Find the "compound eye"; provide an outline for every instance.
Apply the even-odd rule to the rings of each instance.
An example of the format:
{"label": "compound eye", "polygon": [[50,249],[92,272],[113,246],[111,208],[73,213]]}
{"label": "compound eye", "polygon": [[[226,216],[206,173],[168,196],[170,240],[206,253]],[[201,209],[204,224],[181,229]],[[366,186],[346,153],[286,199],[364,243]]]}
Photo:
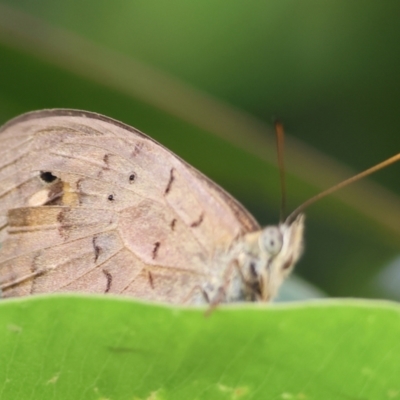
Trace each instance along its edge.
{"label": "compound eye", "polygon": [[260,237],[260,247],[265,251],[271,255],[275,255],[280,252],[283,244],[283,240],[282,235],[278,227],[272,226],[265,228],[262,233]]}

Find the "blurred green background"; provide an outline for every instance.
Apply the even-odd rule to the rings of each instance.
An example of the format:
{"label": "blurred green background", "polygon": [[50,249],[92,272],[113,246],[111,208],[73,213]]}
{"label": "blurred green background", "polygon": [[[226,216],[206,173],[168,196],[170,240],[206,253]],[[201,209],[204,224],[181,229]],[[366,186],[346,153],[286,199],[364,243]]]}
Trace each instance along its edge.
{"label": "blurred green background", "polygon": [[[0,124],[25,111],[44,108],[76,108],[99,112],[134,126],[155,138],[224,187],[243,203],[264,224],[278,222],[280,197],[272,119],[277,116],[284,121],[287,133],[286,161],[289,211],[314,194],[400,151],[399,119],[400,93],[400,3],[396,1],[257,1],[178,1],[118,0],[111,2],[88,0],[49,1],[0,0]],[[306,251],[296,270],[297,274],[331,296],[352,296],[400,298],[400,212],[399,163],[312,206],[307,212]]]}

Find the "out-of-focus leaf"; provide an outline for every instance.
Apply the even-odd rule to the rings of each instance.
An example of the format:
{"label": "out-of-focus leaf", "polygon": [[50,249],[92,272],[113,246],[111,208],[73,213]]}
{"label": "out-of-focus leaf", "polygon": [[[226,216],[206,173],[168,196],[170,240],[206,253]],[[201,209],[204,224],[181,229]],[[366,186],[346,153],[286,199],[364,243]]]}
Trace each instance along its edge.
{"label": "out-of-focus leaf", "polygon": [[286,306],[255,306],[219,307],[207,318],[203,309],[190,309],[144,304],[122,299],[67,296],[52,296],[0,302],[0,399],[127,399],[277,399],[385,399],[396,398],[400,392],[400,350],[398,339],[400,332],[400,307],[393,303],[365,301],[318,301]]}

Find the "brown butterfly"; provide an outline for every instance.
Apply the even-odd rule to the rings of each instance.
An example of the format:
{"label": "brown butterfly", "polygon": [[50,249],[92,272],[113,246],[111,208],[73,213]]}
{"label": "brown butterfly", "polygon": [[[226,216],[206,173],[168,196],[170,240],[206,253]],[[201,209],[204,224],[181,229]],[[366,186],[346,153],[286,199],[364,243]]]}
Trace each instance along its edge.
{"label": "brown butterfly", "polygon": [[9,122],[0,130],[0,284],[3,298],[41,293],[72,292],[111,293],[173,303],[211,303],[241,301],[267,301],[275,296],[280,285],[292,270],[302,251],[304,217],[302,213],[303,206],[278,225],[261,229],[250,213],[221,188],[154,140],[130,126],[98,114],[81,111],[56,109],[27,113]]}

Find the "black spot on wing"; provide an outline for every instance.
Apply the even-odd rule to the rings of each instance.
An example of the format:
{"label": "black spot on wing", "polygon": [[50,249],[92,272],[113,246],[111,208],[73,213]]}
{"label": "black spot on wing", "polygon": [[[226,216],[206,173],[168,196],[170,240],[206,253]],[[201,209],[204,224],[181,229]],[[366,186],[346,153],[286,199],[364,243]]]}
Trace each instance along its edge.
{"label": "black spot on wing", "polygon": [[105,154],[103,158],[103,161],[105,165],[105,168],[103,169],[109,169],[109,154]]}
{"label": "black spot on wing", "polygon": [[97,178],[101,179],[104,171],[109,171],[110,169],[109,163],[110,161],[110,156],[109,154],[105,154],[103,157],[103,160],[104,164],[98,172],[97,174]]}
{"label": "black spot on wing", "polygon": [[168,183],[164,192],[164,195],[166,195],[170,192],[172,185],[173,182],[175,178],[174,177],[174,169],[173,167],[170,171],[170,177]]}
{"label": "black spot on wing", "polygon": [[196,220],[190,224],[190,227],[196,227],[200,226],[204,219],[204,212],[202,212],[197,220]]}
{"label": "black spot on wing", "polygon": [[112,283],[112,276],[109,272],[104,269],[102,271],[106,277],[107,282],[105,291],[104,292],[104,293],[108,293],[110,291]]}
{"label": "black spot on wing", "polygon": [[101,252],[101,247],[97,245],[96,240],[97,242],[97,238],[95,235],[92,240],[92,243],[94,251],[94,262],[96,263]]}
{"label": "black spot on wing", "polygon": [[154,243],[154,245],[152,255],[152,259],[155,259],[157,255],[157,253],[159,249],[161,243],[159,242],[158,242]]}
{"label": "black spot on wing", "polygon": [[151,288],[154,289],[154,281],[153,276],[149,270],[148,272],[148,277],[149,283]]}
{"label": "black spot on wing", "polygon": [[170,224],[171,230],[174,231],[175,229],[176,224],[177,220],[175,219],[173,219]]}
{"label": "black spot on wing", "polygon": [[136,174],[135,173],[131,173],[129,177],[129,183],[133,183],[134,182],[136,178]]}
{"label": "black spot on wing", "polygon": [[41,171],[40,173],[40,177],[44,182],[49,183],[50,183],[56,180],[57,178],[57,176],[53,175],[51,172],[47,171]]}

